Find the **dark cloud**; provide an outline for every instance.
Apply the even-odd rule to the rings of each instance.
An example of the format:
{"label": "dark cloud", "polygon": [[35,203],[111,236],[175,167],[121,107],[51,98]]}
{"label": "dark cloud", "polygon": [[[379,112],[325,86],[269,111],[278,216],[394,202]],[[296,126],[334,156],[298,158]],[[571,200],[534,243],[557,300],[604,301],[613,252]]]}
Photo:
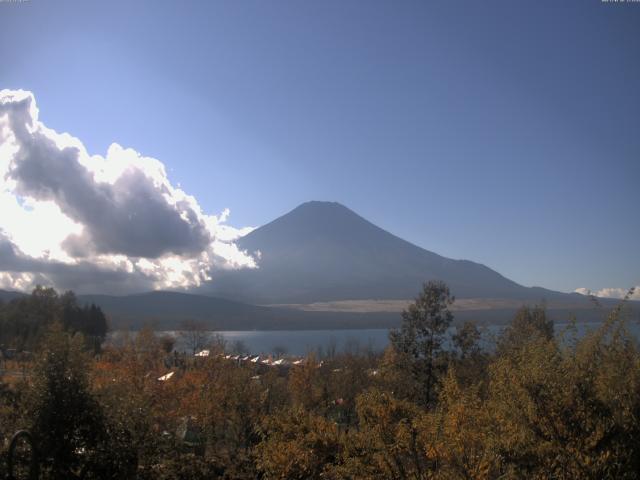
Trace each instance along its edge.
{"label": "dark cloud", "polygon": [[0,271],[17,271],[19,272],[24,271],[23,263],[19,257],[13,244],[0,232]]}
{"label": "dark cloud", "polygon": [[80,162],[82,152],[76,147],[61,147],[43,130],[26,128],[35,121],[28,115],[30,102],[23,101],[0,106],[0,114],[9,113],[10,122],[16,137],[19,149],[10,165],[7,178],[16,182],[15,193],[36,199],[54,201],[67,216],[84,226],[83,234],[69,237],[64,245],[70,255],[82,257],[91,254],[122,254],[135,257],[156,258],[168,253],[181,255],[198,253],[206,249],[212,239],[206,224],[193,203],[179,195],[166,183],[136,165],[127,169],[112,183],[96,181],[93,172]]}
{"label": "dark cloud", "polygon": [[154,282],[158,280],[152,276],[146,275],[138,271],[130,272],[126,270],[102,267],[86,261],[81,261],[75,264],[71,264],[43,259],[35,259],[22,254],[16,246],[0,231],[0,272],[17,273],[25,273],[33,275],[32,287],[39,283],[55,285],[60,290],[74,290],[81,293],[92,293],[98,291],[107,291],[111,293],[129,293],[137,291],[146,291],[153,288]]}

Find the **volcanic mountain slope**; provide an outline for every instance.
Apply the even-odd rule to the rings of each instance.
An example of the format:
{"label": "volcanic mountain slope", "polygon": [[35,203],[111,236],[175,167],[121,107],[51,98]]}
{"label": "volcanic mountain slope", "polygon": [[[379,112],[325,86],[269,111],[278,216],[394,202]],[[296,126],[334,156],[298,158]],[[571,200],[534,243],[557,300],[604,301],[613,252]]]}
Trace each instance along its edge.
{"label": "volcanic mountain slope", "polygon": [[260,304],[306,303],[358,299],[407,299],[415,297],[423,282],[434,279],[445,281],[458,298],[504,298],[536,301],[569,296],[540,288],[523,287],[485,266],[471,261],[449,259],[414,245],[380,228],[338,203],[313,201],[301,205],[285,215],[253,231],[237,241],[240,247],[251,252],[260,252],[259,269],[224,272],[200,292]]}

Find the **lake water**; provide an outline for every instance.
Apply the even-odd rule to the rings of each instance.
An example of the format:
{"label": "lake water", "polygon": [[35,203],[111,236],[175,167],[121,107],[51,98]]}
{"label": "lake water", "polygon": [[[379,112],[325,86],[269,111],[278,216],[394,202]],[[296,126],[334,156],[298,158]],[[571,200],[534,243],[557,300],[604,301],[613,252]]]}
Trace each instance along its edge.
{"label": "lake water", "polygon": [[[222,336],[226,342],[229,352],[239,341],[243,345],[245,352],[255,354],[267,354],[277,352],[297,356],[302,356],[312,352],[322,354],[332,350],[336,352],[349,351],[353,352],[370,350],[381,351],[388,345],[388,329],[359,329],[355,330],[293,330],[271,331],[232,331],[208,332],[211,336],[218,334]],[[489,325],[480,327],[483,347],[491,348],[496,338],[504,326]],[[582,336],[588,331],[596,329],[601,323],[581,323],[576,325],[577,335]],[[176,349],[181,350],[186,349],[179,332],[169,331],[157,333],[171,335],[177,338]],[[627,326],[636,338],[640,338],[640,327],[635,323],[631,323]],[[569,325],[558,323],[555,327],[556,334],[560,334]],[[452,329],[451,334],[456,330]]]}

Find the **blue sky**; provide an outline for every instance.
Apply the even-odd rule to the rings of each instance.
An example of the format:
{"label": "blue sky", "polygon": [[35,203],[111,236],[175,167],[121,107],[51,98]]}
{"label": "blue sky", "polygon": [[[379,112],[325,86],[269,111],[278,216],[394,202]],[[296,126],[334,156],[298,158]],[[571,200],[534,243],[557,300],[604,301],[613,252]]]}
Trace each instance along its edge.
{"label": "blue sky", "polygon": [[594,289],[640,285],[640,214],[640,3],[609,4],[594,0],[556,2],[334,1],[97,2],[32,0],[18,3],[0,3],[0,88],[32,90],[44,125],[80,138],[89,152],[104,155],[113,141],[164,162],[171,181],[195,197],[205,212],[215,214],[229,207],[233,226],[260,226],[307,200],[338,200],[378,225],[422,247],[452,258],[465,258],[484,263],[519,283],[569,291],[582,286]]}

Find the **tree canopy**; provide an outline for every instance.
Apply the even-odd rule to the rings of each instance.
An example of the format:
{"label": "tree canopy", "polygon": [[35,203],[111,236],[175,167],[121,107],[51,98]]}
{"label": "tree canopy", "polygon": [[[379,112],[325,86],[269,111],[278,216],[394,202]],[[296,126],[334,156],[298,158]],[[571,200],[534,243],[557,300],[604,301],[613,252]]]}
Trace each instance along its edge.
{"label": "tree canopy", "polygon": [[80,332],[96,352],[108,333],[108,325],[106,317],[100,307],[93,304],[87,305],[79,305],[77,298],[73,292],[69,291],[60,295],[52,288],[38,286],[30,294],[0,305],[0,345],[21,350],[31,350],[35,349],[47,329],[56,322],[60,323],[66,332],[73,333]]}

